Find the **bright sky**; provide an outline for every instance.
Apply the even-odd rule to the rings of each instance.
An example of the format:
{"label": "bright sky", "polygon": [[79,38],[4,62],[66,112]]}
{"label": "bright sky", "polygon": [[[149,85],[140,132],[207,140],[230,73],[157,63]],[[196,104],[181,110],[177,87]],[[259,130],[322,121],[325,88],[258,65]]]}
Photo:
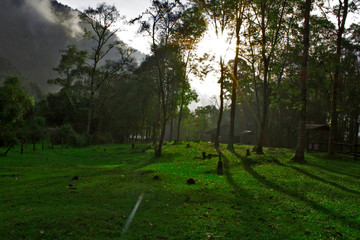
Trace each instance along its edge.
{"label": "bright sky", "polygon": [[[121,15],[126,17],[126,21],[132,19],[138,16],[148,8],[151,6],[151,0],[56,0],[63,4],[82,11],[86,9],[90,6],[95,7],[100,3],[105,2],[110,5],[115,5]],[[202,105],[214,104],[213,96],[219,96],[219,88],[215,74],[209,74],[205,81],[201,81],[197,79],[191,79],[191,85],[194,90],[196,90],[199,96],[199,102],[190,104],[190,108],[194,109],[198,106]],[[139,25],[135,24],[136,25],[122,25],[119,27],[123,30],[118,34],[120,39],[141,52],[148,54],[150,53],[150,45],[149,38],[140,35],[137,32]],[[207,52],[208,53],[221,50],[222,43],[215,43],[211,41],[212,37],[207,36],[205,41],[201,43],[201,53]]]}

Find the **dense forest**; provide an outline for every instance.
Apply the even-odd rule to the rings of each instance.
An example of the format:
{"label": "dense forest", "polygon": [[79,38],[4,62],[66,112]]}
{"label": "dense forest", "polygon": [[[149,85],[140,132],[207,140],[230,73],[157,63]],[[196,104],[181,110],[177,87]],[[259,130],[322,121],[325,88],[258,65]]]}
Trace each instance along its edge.
{"label": "dense forest", "polygon": [[[55,77],[48,80],[48,84],[61,90],[35,98],[21,84],[21,76],[3,76],[4,80],[0,90],[0,144],[9,151],[15,144],[32,143],[35,151],[37,143],[47,143],[81,147],[91,144],[134,142],[152,142],[157,157],[161,155],[164,141],[173,141],[177,143],[183,140],[210,141],[209,130],[214,129],[215,146],[224,141],[231,150],[239,132],[248,131],[256,134],[256,151],[262,154],[264,146],[296,148],[295,160],[303,161],[305,145],[305,124],[328,124],[330,128],[328,139],[328,153],[332,154],[334,142],[356,144],[358,140],[360,116],[360,25],[353,21],[358,13],[359,1],[340,1],[254,0],[196,0],[183,3],[179,1],[153,0],[150,9],[129,22],[138,26],[140,31],[151,43],[151,53],[140,62],[134,56],[137,52],[121,41],[121,29],[116,29],[122,17],[114,6],[102,4],[79,13],[84,41],[88,46],[75,42],[62,50],[60,60],[54,68]],[[191,111],[188,106],[199,97],[191,87],[190,80],[204,79],[211,71],[218,74],[219,95],[215,105],[201,106]],[[202,55],[197,54],[197,45],[210,30],[215,38],[225,36],[232,59],[226,59],[222,56]]]}

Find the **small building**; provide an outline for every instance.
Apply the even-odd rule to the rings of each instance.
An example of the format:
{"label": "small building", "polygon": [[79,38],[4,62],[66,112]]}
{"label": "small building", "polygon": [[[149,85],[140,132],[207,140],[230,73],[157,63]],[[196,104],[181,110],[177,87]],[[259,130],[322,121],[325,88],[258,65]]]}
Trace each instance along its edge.
{"label": "small building", "polygon": [[[246,130],[240,131],[236,128],[235,127],[234,136],[234,143],[251,145],[255,145],[256,143],[256,134],[252,131],[250,130]],[[219,141],[221,143],[227,143],[229,138],[230,126],[228,125],[222,125],[221,128],[220,132]],[[206,132],[206,133],[211,135],[211,142],[215,142],[215,140],[217,128],[215,128]]]}
{"label": "small building", "polygon": [[252,145],[256,145],[256,135],[253,131],[249,130],[245,130],[241,132],[240,133],[240,142],[241,144]]}
{"label": "small building", "polygon": [[310,151],[323,151],[323,152],[327,151],[328,147],[329,136],[330,128],[327,124],[307,124],[305,125],[307,144],[307,150]]}

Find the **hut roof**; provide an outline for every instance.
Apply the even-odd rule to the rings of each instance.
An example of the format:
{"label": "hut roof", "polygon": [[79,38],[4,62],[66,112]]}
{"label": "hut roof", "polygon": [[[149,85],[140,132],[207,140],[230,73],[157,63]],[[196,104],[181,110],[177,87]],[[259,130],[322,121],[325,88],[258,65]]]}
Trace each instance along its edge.
{"label": "hut roof", "polygon": [[[250,130],[245,130],[240,132],[238,128],[235,127],[234,136],[254,135],[255,133]],[[220,134],[221,136],[225,136],[229,135],[230,130],[230,126],[228,125],[222,125],[221,127]],[[206,132],[208,134],[215,135],[216,133],[217,127]]]}
{"label": "hut roof", "polygon": [[240,135],[255,135],[255,133],[253,131],[249,130],[245,130],[241,132],[240,131]]}

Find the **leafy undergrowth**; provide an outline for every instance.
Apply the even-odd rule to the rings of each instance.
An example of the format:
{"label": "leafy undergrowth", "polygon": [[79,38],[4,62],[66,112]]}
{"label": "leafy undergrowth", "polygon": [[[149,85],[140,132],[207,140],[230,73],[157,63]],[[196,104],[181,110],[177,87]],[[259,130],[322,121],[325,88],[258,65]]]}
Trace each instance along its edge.
{"label": "leafy undergrowth", "polygon": [[[0,158],[0,239],[205,239],[209,238],[232,239],[360,239],[360,162],[353,162],[350,157],[341,155],[329,160],[323,153],[306,154],[307,164],[291,163],[292,152],[284,149],[265,148],[265,154],[245,157],[246,150],[250,146],[236,146],[234,152],[229,152],[221,145],[222,158],[225,168],[222,175],[218,175],[216,171],[218,157],[202,160],[202,152],[218,155],[217,151],[208,143],[191,143],[191,148],[186,148],[186,144],[174,145],[168,143],[164,148],[163,157],[154,159],[152,150],[142,151],[147,145],[136,144],[135,150],[129,144],[117,145],[94,146],[82,149],[61,149],[60,147],[32,152],[30,145],[21,156],[18,149],[11,150],[7,156]],[[139,198],[143,199],[127,232],[122,236],[125,224]],[[194,178],[195,184],[187,184],[188,178]],[[78,176],[78,180],[72,180],[73,176]]]}

